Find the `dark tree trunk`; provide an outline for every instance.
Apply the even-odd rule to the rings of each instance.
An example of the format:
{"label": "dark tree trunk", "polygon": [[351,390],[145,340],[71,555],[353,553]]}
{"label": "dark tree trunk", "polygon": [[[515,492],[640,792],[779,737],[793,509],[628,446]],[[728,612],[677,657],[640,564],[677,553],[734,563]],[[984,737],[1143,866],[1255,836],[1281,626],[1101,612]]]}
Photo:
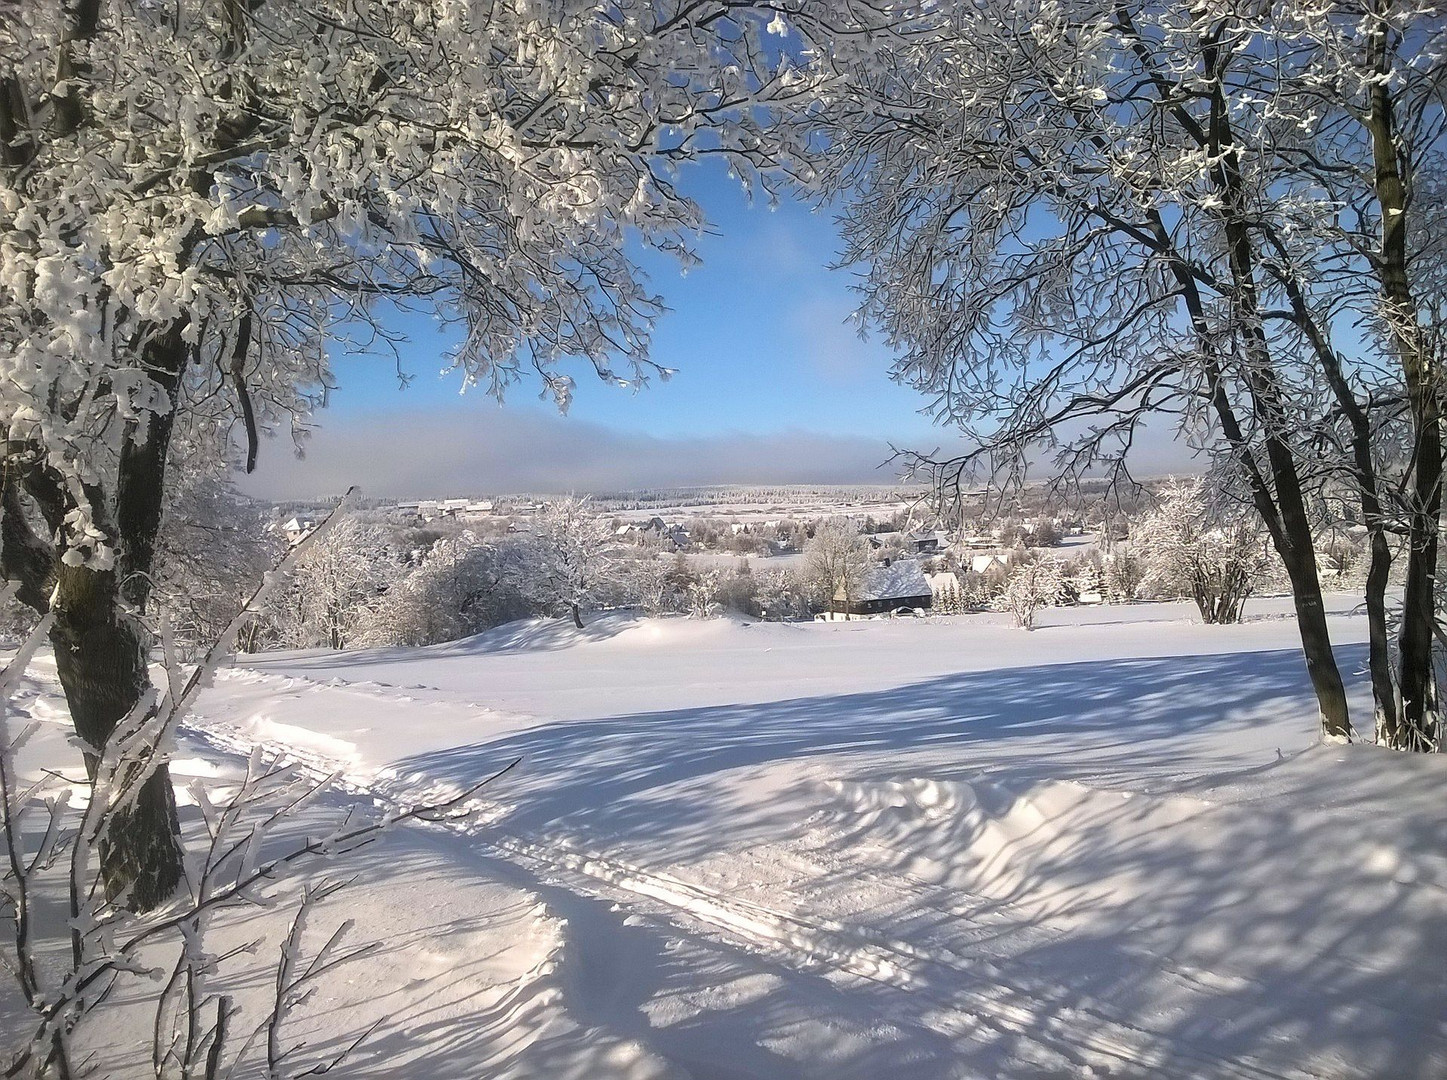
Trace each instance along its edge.
{"label": "dark tree trunk", "polygon": [[[1269,436],[1268,463],[1272,477],[1269,484],[1245,435],[1225,387],[1225,377],[1214,354],[1210,330],[1196,285],[1187,268],[1173,263],[1173,272],[1200,340],[1209,382],[1212,406],[1246,478],[1254,504],[1288,573],[1304,656],[1318,703],[1323,733],[1336,737],[1350,738],[1351,728],[1344,686],[1331,647],[1310,530],[1294,459],[1279,435]],[[1261,413],[1271,401],[1271,396],[1252,392],[1253,411]],[[1269,430],[1273,417],[1262,418]],[[1156,227],[1164,237],[1164,226],[1157,222]]]}
{"label": "dark tree trunk", "polygon": [[[1192,319],[1200,330],[1214,409],[1246,478],[1254,504],[1287,571],[1292,588],[1294,607],[1308,673],[1319,707],[1323,734],[1348,739],[1352,732],[1344,686],[1331,646],[1310,530],[1297,472],[1288,448],[1276,437],[1275,453],[1267,453],[1272,483],[1268,483],[1239,423],[1224,386],[1224,376],[1209,351],[1211,347],[1202,306],[1194,284],[1183,271],[1176,276],[1181,284]],[[1255,399],[1253,408],[1259,410],[1263,403]]]}
{"label": "dark tree trunk", "polygon": [[[1398,704],[1387,619],[1386,593],[1392,558],[1373,449],[1370,417],[1347,378],[1342,360],[1322,331],[1295,279],[1288,274],[1282,275],[1296,323],[1315,353],[1338,405],[1351,430],[1352,471],[1369,540],[1369,561],[1364,594],[1369,634],[1369,668],[1374,700],[1374,729],[1380,740],[1384,731],[1397,727]],[[1285,257],[1285,244],[1278,244],[1278,251]]]}
{"label": "dark tree trunk", "polygon": [[[55,618],[51,634],[59,676],[76,731],[90,749],[84,755],[88,775],[95,780],[99,751],[149,687],[147,634],[137,620],[118,603],[119,593],[115,572],[63,566],[58,575],[53,611]],[[126,903],[138,910],[147,910],[165,901],[179,885],[182,856],[176,810],[168,771],[163,764],[143,783],[131,807],[116,814],[99,846],[100,869],[108,898],[116,898],[130,890]]]}
{"label": "dark tree trunk", "polygon": [[1279,436],[1268,436],[1268,448],[1282,525],[1281,535],[1276,544],[1291,583],[1295,611],[1309,677],[1318,700],[1323,734],[1333,738],[1350,739],[1352,732],[1344,685],[1332,650],[1310,524],[1297,470],[1290,451]]}
{"label": "dark tree trunk", "polygon": [[1301,560],[1287,567],[1293,590],[1293,601],[1309,677],[1318,700],[1323,734],[1335,738],[1351,738],[1352,732],[1344,686],[1332,649],[1319,580],[1313,558],[1308,566]]}
{"label": "dark tree trunk", "polygon": [[1240,623],[1244,602],[1250,592],[1251,582],[1243,569],[1234,568],[1225,572],[1218,580],[1214,580],[1210,573],[1198,571],[1195,586],[1195,599],[1204,623],[1223,625]]}
{"label": "dark tree trunk", "polygon": [[1234,143],[1228,105],[1223,88],[1225,54],[1221,51],[1218,34],[1224,33],[1224,24],[1203,39],[1204,75],[1213,81],[1205,146],[1215,163],[1212,170],[1213,182],[1223,198],[1222,222],[1244,357],[1240,376],[1249,391],[1254,413],[1261,423],[1267,462],[1272,478],[1276,528],[1271,529],[1273,542],[1287,569],[1308,673],[1318,700],[1323,733],[1329,737],[1350,738],[1352,731],[1344,687],[1330,642],[1312,534],[1294,451],[1287,440],[1291,425],[1261,319],[1256,284],[1256,254],[1244,192],[1239,149]]}
{"label": "dark tree trunk", "polygon": [[[1289,574],[1308,673],[1317,697],[1324,734],[1350,738],[1351,728],[1344,687],[1330,643],[1315,560],[1314,546],[1293,451],[1286,439],[1288,429],[1281,391],[1262,328],[1255,290],[1255,254],[1250,232],[1252,218],[1244,204],[1242,177],[1223,86],[1225,54],[1220,46],[1224,23],[1201,37],[1203,78],[1209,81],[1209,117],[1199,120],[1180,99],[1164,92],[1169,80],[1158,78],[1163,105],[1185,136],[1206,151],[1213,163],[1212,180],[1223,201],[1221,220],[1237,305],[1235,330],[1242,335],[1246,355],[1239,371],[1232,371],[1247,387],[1251,415],[1264,440],[1265,468],[1245,431],[1231,400],[1219,335],[1210,320],[1192,269],[1176,251],[1175,241],[1157,211],[1147,214],[1156,249],[1166,255],[1198,341],[1207,377],[1209,400],[1251,492],[1253,502]],[[1148,45],[1122,7],[1117,9],[1118,24],[1148,73],[1156,68]]]}
{"label": "dark tree trunk", "polygon": [[[140,620],[148,601],[156,541],[163,507],[165,467],[174,415],[167,410],[128,422],[119,454],[113,499],[98,487],[85,492],[97,526],[109,536],[116,552],[112,568],[65,565],[63,517],[75,505],[63,480],[35,461],[26,471],[5,477],[3,526],[0,530],[0,558],[6,573],[23,583],[18,597],[38,610],[54,612],[51,634],[59,676],[76,732],[86,745],[85,762],[89,777],[96,778],[99,755],[119,724],[136,709],[149,687],[150,636]],[[168,769],[161,763],[141,783],[126,809],[115,812],[99,845],[100,870],[106,894],[142,911],[168,899],[180,881],[182,868],[180,833]],[[153,327],[140,346],[145,368],[172,400],[190,351],[183,338],[185,319],[166,326]],[[21,487],[36,503],[48,527],[63,542],[51,545],[31,532],[20,497]],[[135,774],[118,778],[123,785],[135,782]]]}
{"label": "dark tree trunk", "polygon": [[1377,6],[1378,21],[1370,44],[1378,78],[1369,93],[1369,111],[1366,121],[1373,148],[1374,170],[1373,183],[1382,218],[1381,250],[1376,260],[1390,333],[1402,366],[1413,424],[1414,441],[1409,506],[1407,565],[1398,648],[1400,709],[1382,723],[1381,738],[1388,746],[1408,750],[1432,750],[1439,746],[1438,690],[1432,659],[1436,575],[1442,505],[1443,473],[1439,373],[1418,325],[1418,311],[1408,275],[1407,250],[1408,191],[1397,140],[1393,102],[1388,82],[1389,54],[1386,20],[1390,3],[1383,0]]}
{"label": "dark tree trunk", "polygon": [[1369,646],[1369,670],[1373,689],[1374,707],[1374,730],[1379,741],[1386,741],[1386,732],[1396,730],[1399,724],[1399,707],[1396,681],[1393,670],[1387,616],[1386,590],[1389,578],[1392,557],[1386,533],[1379,515],[1376,527],[1368,525],[1370,540],[1368,572],[1366,577],[1364,601],[1368,620]]}
{"label": "dark tree trunk", "polygon": [[581,616],[580,605],[575,602],[570,605],[570,613],[576,628],[581,630],[585,628]]}
{"label": "dark tree trunk", "polygon": [[[51,640],[75,730],[87,745],[86,768],[95,777],[100,749],[148,691],[148,635],[138,617],[146,607],[163,504],[165,468],[180,377],[193,352],[184,339],[188,316],[166,324],[118,323],[110,332],[130,337],[118,347],[139,350],[139,365],[168,395],[170,408],[125,423],[112,491],[93,486],[85,494],[93,520],[116,550],[114,567],[66,566],[65,516],[77,503],[64,481],[49,470],[40,451],[7,445],[0,555],[5,573],[21,583],[16,596],[37,611],[54,610]],[[106,895],[125,898],[131,907],[145,911],[170,897],[181,877],[180,835],[168,770],[161,764],[143,781],[126,809],[114,814],[98,851]],[[54,103],[54,123],[43,127],[28,112],[27,99],[15,75],[0,81],[0,164],[10,171],[32,160],[40,136],[63,140],[73,136],[91,121],[88,52],[101,21],[103,0],[69,0],[64,6],[53,81],[67,87]],[[38,505],[49,541],[31,530],[21,499],[21,489]],[[212,182],[208,170],[193,173],[193,187]],[[180,262],[202,235],[199,228],[186,241]]]}

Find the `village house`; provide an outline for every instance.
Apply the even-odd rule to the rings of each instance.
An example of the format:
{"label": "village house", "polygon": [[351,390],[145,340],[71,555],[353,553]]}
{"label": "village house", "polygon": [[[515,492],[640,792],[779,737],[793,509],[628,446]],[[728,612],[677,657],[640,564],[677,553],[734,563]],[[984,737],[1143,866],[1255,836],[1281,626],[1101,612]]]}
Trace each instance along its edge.
{"label": "village house", "polygon": [[626,522],[618,526],[614,534],[620,537],[629,536],[645,536],[662,537],[668,535],[675,527],[671,527],[660,517],[654,516],[645,521]]}
{"label": "village house", "polygon": [[294,516],[279,527],[288,544],[294,546],[311,534],[316,529],[316,521],[308,517]]}
{"label": "village house", "polygon": [[956,607],[960,604],[963,593],[958,575],[951,570],[942,570],[926,576],[932,599],[932,606],[948,608]]}
{"label": "village house", "polygon": [[936,553],[948,546],[948,539],[943,533],[936,531],[914,531],[908,537],[909,546],[917,553],[924,554]]}
{"label": "village house", "polygon": [[835,610],[850,616],[857,616],[892,613],[905,609],[928,609],[932,606],[933,594],[920,562],[914,559],[896,559],[875,564],[866,573],[863,585],[856,596],[847,598],[841,594],[836,594]]}
{"label": "village house", "polygon": [[441,518],[451,518],[461,521],[475,521],[494,514],[495,506],[492,501],[453,498],[438,500],[403,501],[396,503],[394,509],[399,516],[421,522],[427,522]]}
{"label": "village house", "polygon": [[986,554],[975,554],[970,557],[969,565],[972,572],[978,574],[984,574],[995,568],[1005,569],[1007,565],[1005,558],[998,553],[990,553]]}

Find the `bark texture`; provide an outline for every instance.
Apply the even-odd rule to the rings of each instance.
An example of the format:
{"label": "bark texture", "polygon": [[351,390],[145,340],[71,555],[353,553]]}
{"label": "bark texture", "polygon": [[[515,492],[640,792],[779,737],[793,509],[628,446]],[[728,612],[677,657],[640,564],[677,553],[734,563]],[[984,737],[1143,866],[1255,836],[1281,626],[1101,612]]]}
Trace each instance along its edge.
{"label": "bark texture", "polygon": [[1390,1],[1378,3],[1372,51],[1380,78],[1372,88],[1367,124],[1372,143],[1374,188],[1381,213],[1381,245],[1377,260],[1385,318],[1402,367],[1412,421],[1414,440],[1408,502],[1407,564],[1398,647],[1400,709],[1380,718],[1379,740],[1397,749],[1430,751],[1441,745],[1438,693],[1432,655],[1435,620],[1435,589],[1442,505],[1443,453],[1440,373],[1419,324],[1419,310],[1410,285],[1407,248],[1407,218],[1410,196],[1404,162],[1397,138],[1394,108],[1387,76],[1389,54],[1387,17]]}

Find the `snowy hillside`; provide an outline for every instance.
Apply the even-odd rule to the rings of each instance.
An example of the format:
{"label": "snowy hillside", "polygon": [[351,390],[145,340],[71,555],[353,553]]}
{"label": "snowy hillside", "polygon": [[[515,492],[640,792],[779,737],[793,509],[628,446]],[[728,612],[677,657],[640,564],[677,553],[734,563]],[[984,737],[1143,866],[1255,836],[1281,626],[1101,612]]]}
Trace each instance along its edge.
{"label": "snowy hillside", "polygon": [[[1433,1077],[1447,1073],[1447,762],[1315,742],[1316,718],[1286,607],[1261,600],[1240,627],[1202,627],[1177,605],[1047,611],[1032,634],[992,616],[803,625],[609,616],[578,632],[565,621],[515,623],[470,640],[423,649],[253,657],[221,674],[186,735],[176,773],[223,785],[257,744],[339,776],[319,819],[357,800],[399,805],[465,787],[519,756],[521,765],[485,792],[489,806],[466,830],[410,825],[342,859],[333,873],[357,879],[313,914],[317,935],[348,916],[374,952],[338,970],[296,1016],[302,1059],[319,1061],[377,1025],[335,1075],[416,1078],[902,1078],[1071,1076],[1268,1077]],[[19,705],[46,725],[21,767],[74,769],[46,657],[40,658]],[[99,1051],[107,1076],[148,1076],[147,1034],[113,1030]],[[1363,625],[1340,597],[1332,625],[1346,672],[1364,666]],[[243,1007],[259,1007],[270,944],[229,974]],[[279,938],[290,915],[280,910],[228,932]]]}

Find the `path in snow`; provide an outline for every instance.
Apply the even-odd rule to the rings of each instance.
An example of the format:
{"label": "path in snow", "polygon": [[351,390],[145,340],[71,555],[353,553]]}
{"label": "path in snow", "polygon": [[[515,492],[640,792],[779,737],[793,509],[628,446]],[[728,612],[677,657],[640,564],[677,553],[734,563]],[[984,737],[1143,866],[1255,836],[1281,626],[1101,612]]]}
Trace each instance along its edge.
{"label": "path in snow", "polygon": [[[1195,627],[1158,609],[1130,609],[1134,623],[1052,628],[1028,635],[975,619],[807,627],[608,619],[581,635],[536,622],[438,649],[280,658],[229,673],[202,703],[203,733],[221,745],[274,744],[367,795],[405,801],[463,786],[515,756],[525,757],[473,836],[429,839],[438,857],[538,896],[562,932],[555,958],[567,1017],[593,1035],[528,1039],[506,1063],[507,1074],[601,1076],[789,1077],[1128,1075],[1267,1077],[1440,1074],[1447,1062],[1444,971],[1447,865],[1440,765],[1312,744],[1314,724],[1290,624],[1269,619],[1233,629]],[[1360,638],[1355,620],[1337,616],[1337,640]]]}

